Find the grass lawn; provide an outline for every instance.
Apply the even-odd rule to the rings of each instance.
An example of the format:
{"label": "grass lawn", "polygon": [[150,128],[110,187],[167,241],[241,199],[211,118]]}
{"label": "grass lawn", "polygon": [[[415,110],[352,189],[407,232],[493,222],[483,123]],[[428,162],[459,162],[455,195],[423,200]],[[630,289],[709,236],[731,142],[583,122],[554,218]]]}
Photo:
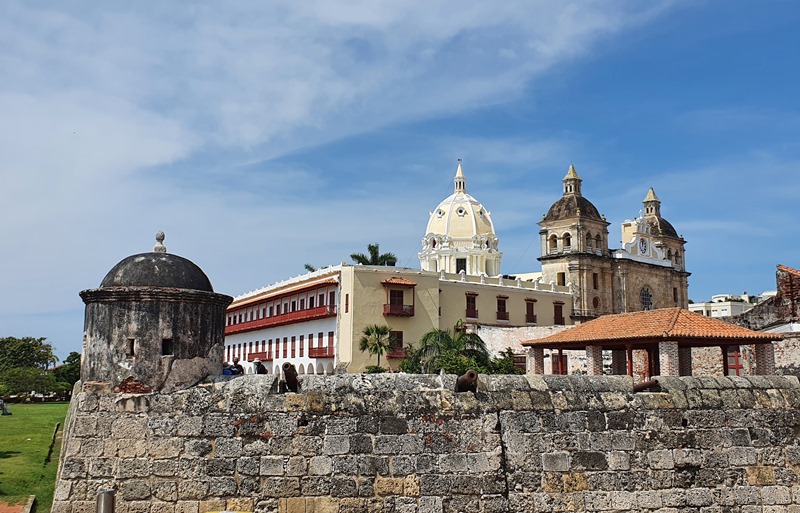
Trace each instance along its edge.
{"label": "grass lawn", "polygon": [[[36,495],[36,513],[48,513],[51,508],[65,417],[68,407],[68,403],[47,403],[45,404],[7,404],[12,416],[0,416],[0,501],[13,503],[26,501],[29,495]],[[61,423],[53,450],[48,459],[48,453],[56,423]]]}

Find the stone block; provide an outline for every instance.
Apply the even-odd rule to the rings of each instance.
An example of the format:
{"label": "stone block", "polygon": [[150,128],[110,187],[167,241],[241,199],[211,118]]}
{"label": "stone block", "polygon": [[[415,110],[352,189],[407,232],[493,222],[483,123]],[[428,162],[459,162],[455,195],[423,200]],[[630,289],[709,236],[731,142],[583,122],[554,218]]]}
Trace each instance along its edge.
{"label": "stone block", "polygon": [[177,419],[177,435],[182,437],[193,436],[198,436],[202,434],[203,428],[203,417],[197,416],[182,416]]}
{"label": "stone block", "polygon": [[570,453],[566,452],[554,452],[541,455],[542,463],[542,467],[544,471],[552,471],[559,472],[568,471],[570,468]]}
{"label": "stone block", "polygon": [[752,466],[746,468],[748,480],[748,483],[752,486],[763,486],[774,485],[776,484],[774,468],[765,466]]}
{"label": "stone block", "polygon": [[231,498],[226,501],[226,510],[229,511],[252,512],[254,509],[254,500],[249,498]]}
{"label": "stone block", "polygon": [[168,502],[163,502],[153,501],[150,506],[150,513],[174,513],[175,509],[175,504]]}
{"label": "stone block", "polygon": [[196,480],[182,480],[178,482],[178,498],[181,499],[178,504],[187,500],[191,500],[197,508],[197,500],[206,499],[208,496],[209,488],[209,484],[207,481],[194,479]]}
{"label": "stone block", "polygon": [[328,456],[335,455],[348,454],[350,451],[350,437],[346,435],[327,435],[323,442],[323,454]]}
{"label": "stone block", "polygon": [[284,466],[285,458],[281,456],[262,456],[260,459],[260,470],[259,474],[263,476],[282,476],[284,473]]}
{"label": "stone block", "polygon": [[213,453],[216,458],[239,458],[242,454],[243,443],[241,439],[237,438],[217,438],[214,443]]}
{"label": "stone block", "polygon": [[608,453],[607,461],[608,463],[608,469],[618,471],[630,470],[631,466],[630,461],[630,454],[626,452],[620,451],[612,451]]}
{"label": "stone block", "polygon": [[164,481],[162,482],[156,482],[152,484],[151,489],[153,497],[160,500],[165,501],[173,502],[177,501],[177,483],[174,481]]}
{"label": "stone block", "polygon": [[673,455],[671,450],[657,450],[649,453],[647,457],[648,465],[653,469],[673,469],[675,466]]}

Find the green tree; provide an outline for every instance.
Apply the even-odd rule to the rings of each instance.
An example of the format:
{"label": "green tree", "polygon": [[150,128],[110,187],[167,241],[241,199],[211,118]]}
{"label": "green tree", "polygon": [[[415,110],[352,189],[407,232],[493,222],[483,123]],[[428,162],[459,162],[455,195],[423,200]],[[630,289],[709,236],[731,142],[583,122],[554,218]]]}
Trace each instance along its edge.
{"label": "green tree", "polygon": [[18,367],[6,371],[0,374],[0,382],[2,382],[8,394],[24,394],[32,392],[45,394],[56,390],[57,386],[57,382],[54,376],[44,370],[34,367]]}
{"label": "green tree", "polygon": [[502,351],[498,357],[494,357],[491,362],[492,374],[524,374],[524,370],[515,366],[514,359],[514,354],[512,349],[509,347]]}
{"label": "green tree", "polygon": [[391,345],[393,341],[389,327],[385,325],[367,325],[362,332],[362,336],[359,341],[359,348],[362,352],[367,351],[373,355],[377,355],[377,365],[380,366],[380,357],[385,354]]}
{"label": "green tree", "polygon": [[44,337],[39,338],[27,337],[22,338],[8,337],[0,338],[0,374],[12,369],[22,367],[34,367],[43,370],[56,363],[58,360],[54,353],[52,345],[46,342]]}
{"label": "green tree", "polygon": [[318,269],[310,264],[306,263],[304,266],[305,270],[309,272],[314,272]]}
{"label": "green tree", "polygon": [[368,250],[369,256],[362,253],[352,253],[350,256],[354,263],[366,265],[394,266],[397,261],[397,257],[392,253],[380,253],[379,244],[375,243],[376,244],[368,244]]}
{"label": "green tree", "polygon": [[422,371],[435,373],[441,369],[445,368],[444,361],[452,361],[454,355],[461,355],[475,364],[477,371],[486,373],[491,370],[490,356],[484,341],[475,333],[470,333],[460,329],[455,331],[438,329],[434,329],[424,335],[415,350],[408,354],[416,358]]}
{"label": "green tree", "polygon": [[62,365],[54,369],[53,373],[57,381],[66,383],[72,385],[80,379],[80,375],[81,357],[80,353],[75,352],[71,352],[65,360]]}

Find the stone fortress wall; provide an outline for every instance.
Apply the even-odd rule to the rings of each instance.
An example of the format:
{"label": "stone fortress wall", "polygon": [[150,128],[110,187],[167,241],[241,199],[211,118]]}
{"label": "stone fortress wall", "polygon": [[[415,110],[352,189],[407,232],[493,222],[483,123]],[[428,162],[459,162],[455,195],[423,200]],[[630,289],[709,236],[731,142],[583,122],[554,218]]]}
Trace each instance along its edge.
{"label": "stone fortress wall", "polygon": [[477,394],[455,392],[455,375],[345,375],[301,377],[300,393],[278,394],[274,376],[219,377],[186,390],[142,395],[112,393],[107,385],[91,382],[76,390],[68,417],[53,509],[54,513],[94,513],[97,490],[110,487],[117,490],[117,513],[200,513],[223,510],[297,513],[374,512],[420,513],[557,511],[726,512],[740,513],[800,511],[800,384],[796,377],[704,377],[660,378],[661,391],[633,393],[633,380],[626,376],[481,376]]}

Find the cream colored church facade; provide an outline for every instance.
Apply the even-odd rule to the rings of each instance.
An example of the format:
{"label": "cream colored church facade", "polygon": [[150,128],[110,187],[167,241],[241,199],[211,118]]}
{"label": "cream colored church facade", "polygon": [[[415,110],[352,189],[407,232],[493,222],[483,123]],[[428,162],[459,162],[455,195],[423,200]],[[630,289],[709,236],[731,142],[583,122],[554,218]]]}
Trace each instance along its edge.
{"label": "cream colored church facade", "polygon": [[357,349],[363,328],[372,324],[388,325],[396,343],[381,363],[395,370],[406,349],[433,328],[451,329],[458,324],[479,334],[495,354],[509,346],[524,356],[520,341],[546,336],[564,327],[601,314],[686,303],[686,276],[682,260],[684,242],[660,215],[660,204],[652,189],[645,200],[645,215],[623,224],[624,248],[608,250],[608,222],[581,193],[581,180],[572,165],[564,179],[564,193],[539,223],[542,246],[542,272],[509,277],[500,273],[502,255],[490,211],[468,193],[460,160],[454,180],[454,192],[431,211],[419,254],[420,269],[340,264],[285,280],[235,298],[227,311],[225,359],[262,360],[269,372],[279,372],[283,362],[292,362],[301,374],[318,374],[344,371],[356,373],[377,362],[374,357]]}

